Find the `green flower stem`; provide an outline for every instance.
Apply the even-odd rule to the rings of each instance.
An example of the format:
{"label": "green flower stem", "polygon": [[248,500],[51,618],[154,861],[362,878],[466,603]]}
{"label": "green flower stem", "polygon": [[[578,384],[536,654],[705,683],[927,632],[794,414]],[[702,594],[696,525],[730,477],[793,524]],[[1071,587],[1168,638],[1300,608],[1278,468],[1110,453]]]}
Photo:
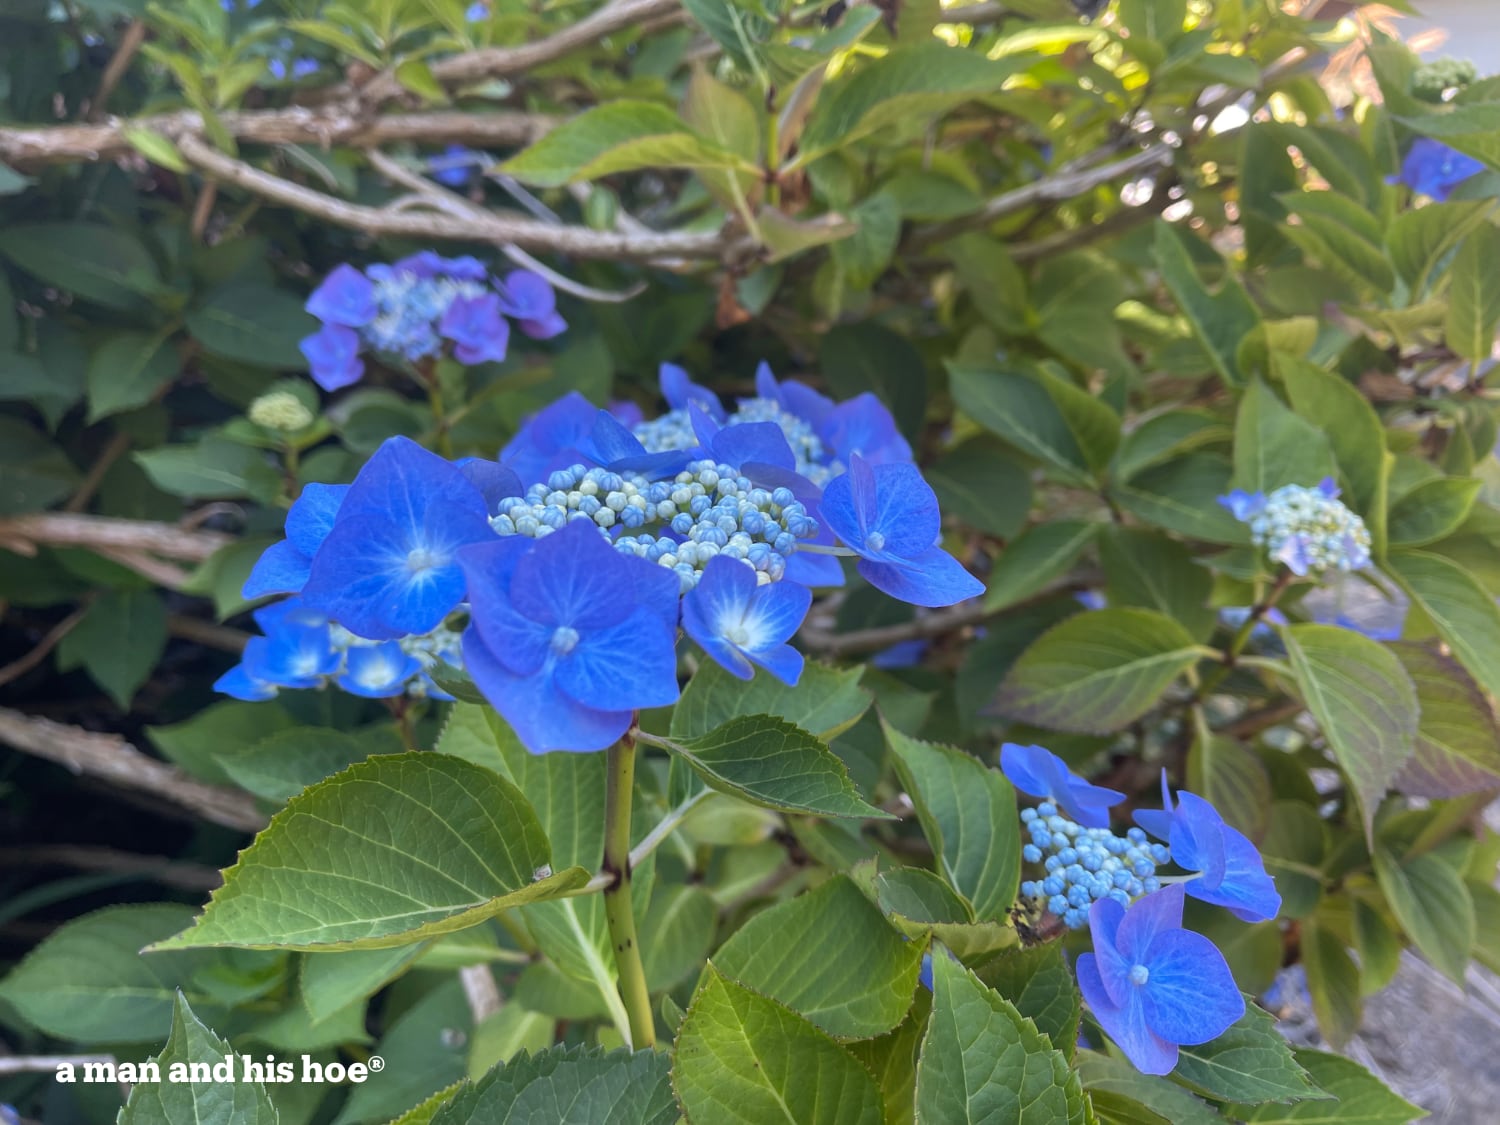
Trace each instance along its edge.
{"label": "green flower stem", "polygon": [[435,425],[438,452],[446,458],[452,459],[453,453],[449,424],[435,360],[428,358],[417,361],[418,380],[426,390]]}
{"label": "green flower stem", "polygon": [[604,892],[605,912],[617,969],[619,993],[628,1014],[631,1047],[637,1051],[655,1046],[655,1025],[637,937],[633,911],[630,836],[636,750],[634,728],[607,751],[607,776],[605,840],[603,870],[610,881]]}
{"label": "green flower stem", "polygon": [[1240,656],[1256,625],[1273,607],[1295,577],[1289,569],[1283,569],[1266,596],[1255,604],[1233,637],[1220,666],[1207,672],[1192,699],[1193,704],[1207,697],[1229,674],[1240,660]]}

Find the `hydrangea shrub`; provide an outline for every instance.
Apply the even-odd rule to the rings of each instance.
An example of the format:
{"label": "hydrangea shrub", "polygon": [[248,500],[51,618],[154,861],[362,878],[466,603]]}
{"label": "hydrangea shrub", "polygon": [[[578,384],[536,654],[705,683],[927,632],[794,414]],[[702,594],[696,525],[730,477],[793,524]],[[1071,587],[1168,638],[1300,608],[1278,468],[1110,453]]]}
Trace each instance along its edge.
{"label": "hydrangea shrub", "polygon": [[[1354,25],[1304,22],[1272,2],[837,6],[819,12],[718,0],[613,0],[589,14],[502,4],[191,2],[120,31],[114,5],[82,4],[80,43],[139,34],[109,102],[124,119],[69,126],[18,66],[0,139],[2,206],[0,595],[48,626],[37,659],[0,667],[1,720],[46,676],[75,695],[77,737],[103,727],[160,753],[153,797],[220,826],[176,847],[223,876],[68,914],[0,975],[0,1030],[30,1055],[111,1051],[118,1060],[215,1060],[226,1051],[384,1066],[353,1084],[76,1085],[0,1075],[0,1101],[81,1121],[473,1123],[520,1119],[620,1125],[1411,1121],[1423,1114],[1354,1062],[1282,1039],[1268,992],[1283,966],[1301,965],[1325,1043],[1343,1046],[1409,946],[1457,981],[1474,961],[1500,970],[1497,846],[1479,816],[1500,786],[1500,472],[1490,374],[1500,311],[1496,81],[1373,39],[1362,94],[1335,107],[1313,58]],[[70,101],[95,68],[59,16],[27,23]],[[0,794],[25,817],[34,778]]]}

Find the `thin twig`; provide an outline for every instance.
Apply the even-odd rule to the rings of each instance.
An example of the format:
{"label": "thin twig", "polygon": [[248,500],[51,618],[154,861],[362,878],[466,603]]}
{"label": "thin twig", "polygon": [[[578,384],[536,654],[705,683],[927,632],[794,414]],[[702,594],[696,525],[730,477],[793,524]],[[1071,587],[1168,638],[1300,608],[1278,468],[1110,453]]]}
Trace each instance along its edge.
{"label": "thin twig", "polygon": [[205,865],[176,861],[166,857],[132,853],[106,847],[63,844],[0,848],[0,866],[53,866],[108,873],[139,875],[161,885],[199,892],[213,891],[223,883],[220,872]]}
{"label": "thin twig", "polygon": [[39,665],[46,657],[85,617],[90,607],[90,602],[86,601],[47,632],[33,648],[22,656],[0,668],[0,686],[12,682]]}
{"label": "thin twig", "polygon": [[102,116],[113,92],[125,74],[146,38],[147,28],[145,20],[137,19],[130,23],[121,37],[117,47],[101,77],[100,84],[88,112],[88,120],[93,121]]}
{"label": "thin twig", "polygon": [[96,549],[100,548],[151,553],[186,562],[201,562],[234,541],[233,537],[219,532],[186,529],[174,524],[71,513],[49,512],[27,514],[0,519],[0,547],[28,556],[34,555],[38,546],[75,546]]}
{"label": "thin twig", "polygon": [[119,736],[97,733],[0,707],[0,743],[62,765],[77,774],[90,776],[125,788],[142,791],[166,799],[211,822],[249,832],[257,831],[267,823],[250,795],[200,781],[172,766],[147,756]]}
{"label": "thin twig", "polygon": [[251,635],[241,630],[185,615],[174,614],[167,617],[168,632],[173,636],[192,641],[236,655],[243,651]]}
{"label": "thin twig", "polygon": [[125,430],[118,430],[111,438],[98,455],[86,476],[61,510],[68,513],[78,513],[84,511],[116,460],[130,448],[132,438]]}

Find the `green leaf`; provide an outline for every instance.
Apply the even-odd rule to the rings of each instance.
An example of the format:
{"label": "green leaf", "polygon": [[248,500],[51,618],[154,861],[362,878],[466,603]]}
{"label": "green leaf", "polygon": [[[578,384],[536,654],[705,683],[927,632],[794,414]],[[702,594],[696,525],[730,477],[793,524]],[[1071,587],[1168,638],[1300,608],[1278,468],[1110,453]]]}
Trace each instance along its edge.
{"label": "green leaf", "polygon": [[231,281],[212,293],[186,316],[187,326],[194,338],[210,353],[257,367],[280,369],[305,369],[307,362],[298,345],[303,338],[314,333],[319,325],[303,308],[303,301],[286,290],[251,281]]}
{"label": "green leaf", "polygon": [[139,313],[147,307],[143,297],[160,291],[160,281],[156,263],[143,245],[132,235],[101,224],[57,222],[10,227],[0,233],[0,252],[27,272],[77,296],[114,309]]}
{"label": "green leaf", "polygon": [[401,86],[416,94],[429,103],[442,103],[448,100],[447,91],[424,60],[415,57],[405,59],[395,67],[394,76]]}
{"label": "green leaf", "polygon": [[80,476],[65,453],[21,418],[0,416],[0,515],[9,515],[45,508],[71,494],[79,483]]}
{"label": "green leaf", "polygon": [[793,724],[769,715],[750,715],[727,722],[704,736],[678,740],[660,740],[643,737],[681,756],[711,788],[762,807],[821,816],[866,818],[886,816],[861,799],[842,761],[819,740]]}
{"label": "green leaf", "polygon": [[1207,569],[1197,564],[1188,548],[1162,534],[1145,529],[1127,528],[1112,524],[1103,528],[1098,545],[1105,576],[1105,596],[1108,606],[1153,609],[1179,622],[1195,639],[1206,640],[1216,626],[1216,614],[1208,604],[1214,580]]}
{"label": "green leaf", "polygon": [[791,1010],[726,978],[710,963],[678,1030],[672,1069],[672,1084],[690,1125],[883,1125],[881,1095],[867,1070],[831,1038]]}
{"label": "green leaf", "polygon": [[352,1125],[385,1121],[391,1113],[420,1104],[436,1092],[466,1077],[468,1048],[474,1022],[460,981],[450,976],[445,982],[428,991],[394,1018],[373,1051],[389,1063],[383,1070],[371,1073],[364,1082],[353,1087],[333,1125]]}
{"label": "green leaf", "polygon": [[1221,1125],[1222,1119],[1206,1104],[1176,1084],[1166,1079],[1142,1074],[1123,1059],[1090,1051],[1080,1051],[1075,1062],[1086,1090],[1092,1095],[1096,1092],[1105,1092],[1125,1096],[1146,1107],[1173,1125]]}
{"label": "green leaf", "polygon": [[191,168],[173,141],[166,136],[143,126],[127,126],[122,129],[123,138],[135,149],[152,162],[180,174],[188,174]]}
{"label": "green leaf", "polygon": [[1391,547],[1418,547],[1433,543],[1450,535],[1466,520],[1481,486],[1478,479],[1445,477],[1424,481],[1403,495],[1391,506],[1388,517],[1388,536]]}
{"label": "green leaf", "polygon": [[1104,403],[1069,382],[1044,370],[1030,375],[952,365],[950,369],[950,388],[957,404],[969,417],[1019,450],[1056,470],[1065,481],[1086,486],[1094,482],[1113,454],[1119,440],[1120,424],[1118,416]]}
{"label": "green leaf", "polygon": [[674,987],[699,967],[707,956],[714,939],[717,922],[717,911],[712,897],[699,887],[677,884],[658,888],[652,896],[649,910],[640,925],[641,931],[651,937],[641,952],[649,990],[654,993]]}
{"label": "green leaf", "polygon": [[475,925],[511,907],[564,894],[586,883],[591,873],[575,866],[553,874],[547,838],[521,791],[504,778],[462,760],[434,753],[375,756],[308,789],[289,803],[230,868],[193,928],[155,947],[164,949],[221,945],[257,948],[387,948]]}
{"label": "green leaf", "polygon": [[1123,437],[1111,468],[1112,479],[1121,482],[1127,481],[1140,471],[1202,446],[1228,443],[1232,436],[1231,430],[1214,415],[1204,411],[1192,410],[1171,410],[1146,419]]}
{"label": "green leaf", "polygon": [[549,1125],[674,1125],[680,1119],[669,1079],[669,1057],[661,1052],[619,1050],[606,1052],[597,1047],[558,1046],[532,1054],[523,1053],[494,1067],[480,1079],[464,1086],[434,1114],[431,1125],[471,1125],[475,1122],[542,1123]]}
{"label": "green leaf", "polygon": [[1385,473],[1385,447],[1384,432],[1379,419],[1368,399],[1351,383],[1306,361],[1274,352],[1271,357],[1273,370],[1283,383],[1295,413],[1316,427],[1330,445],[1342,476],[1350,488],[1352,508],[1367,516],[1373,515],[1382,503]]}
{"label": "green leaf", "polygon": [[88,420],[93,422],[109,415],[140,406],[152,400],[158,391],[177,376],[179,368],[177,352],[160,333],[132,333],[112,335],[91,355],[87,375],[89,407]]}
{"label": "green leaf", "polygon": [[1448,346],[1459,355],[1476,362],[1489,358],[1495,342],[1497,324],[1500,320],[1500,279],[1495,268],[1496,261],[1500,259],[1500,231],[1487,222],[1473,229],[1459,249],[1452,265],[1445,335]]}
{"label": "green leaf", "polygon": [[1500,729],[1489,701],[1469,673],[1452,658],[1411,642],[1391,645],[1416,687],[1420,711],[1415,753],[1397,776],[1396,787],[1403,793],[1430,798],[1448,798],[1500,788]]}
{"label": "green leaf", "polygon": [[798,160],[803,165],[832,148],[848,146],[861,137],[892,126],[904,126],[939,113],[972,98],[998,90],[1020,65],[1010,60],[994,62],[978,52],[931,42],[917,46],[899,47],[857,69],[850,77],[826,89],[818,100],[803,135]]}
{"label": "green leaf", "polygon": [[1426,1111],[1402,1099],[1360,1064],[1341,1056],[1302,1047],[1295,1052],[1296,1061],[1307,1071],[1316,1085],[1337,1100],[1335,1105],[1325,1102],[1307,1102],[1291,1105],[1267,1104],[1235,1114],[1250,1125],[1362,1125],[1405,1125],[1428,1115]]}
{"label": "green leaf", "polygon": [[[1240,343],[1261,321],[1255,306],[1239,281],[1225,270],[1217,292],[1210,292],[1199,278],[1187,245],[1191,237],[1172,224],[1159,220],[1155,224],[1154,254],[1164,282],[1189,322],[1194,334],[1203,345],[1214,367],[1230,386],[1240,386],[1248,380],[1249,373],[1241,368],[1238,357]],[[1213,251],[1200,247],[1199,255],[1213,255]]]}
{"label": "green leaf", "polygon": [[281,477],[262,451],[210,434],[193,444],[166,445],[132,455],[154,484],[164,492],[184,498],[233,498],[254,497],[270,501],[281,488]]}
{"label": "green leaf", "polygon": [[1341,940],[1323,924],[1308,919],[1301,926],[1301,954],[1314,1013],[1320,1033],[1331,1046],[1342,1047],[1360,1027],[1362,1015],[1360,972]]}
{"label": "green leaf", "polygon": [[619,172],[645,168],[679,168],[736,167],[742,161],[698,136],[673,112],[657,104],[632,100],[619,100],[594,107],[570,119],[501,166],[503,171],[525,183],[546,187],[599,178]]}
{"label": "green leaf", "polygon": [[1282,403],[1262,380],[1254,379],[1246,389],[1237,412],[1234,445],[1235,485],[1245,490],[1269,492],[1288,483],[1312,487],[1325,477],[1335,475],[1336,467],[1329,441],[1317,427],[1300,417]]}
{"label": "green leaf", "polygon": [[739,679],[713,662],[705,662],[693,676],[672,712],[670,732],[673,739],[690,739],[705,735],[743,715],[762,714],[779,717],[827,742],[853,726],[870,706],[872,696],[858,685],[863,671],[859,667],[840,669],[808,661],[796,686],[789,686],[772,676],[757,676],[748,682]]}
{"label": "green leaf", "polygon": [[903,785],[913,801],[924,832],[933,849],[940,874],[970,903],[979,921],[1003,919],[1014,900],[1019,880],[1021,849],[1018,822],[1014,814],[1015,792],[1004,776],[963,751],[914,739],[884,722],[884,731]]}
{"label": "green leaf", "polygon": [[[937,875],[925,869],[902,867],[876,874],[867,890],[893,926],[909,938],[925,943],[929,938],[940,942],[967,964],[1017,946],[1020,937],[1009,921],[975,921],[972,906]],[[855,869],[857,879],[862,869]]]}
{"label": "green leaf", "polygon": [[252,745],[269,735],[296,726],[293,717],[277,703],[250,703],[226,700],[209,706],[182,722],[162,727],[147,727],[146,732],[152,743],[164,756],[196,777],[215,784],[230,785],[232,780],[218,760],[219,756]]}
{"label": "green leaf", "polygon": [[922,1043],[916,1086],[916,1122],[920,1125],[956,1125],[1006,1122],[1015,1125],[1081,1125],[1091,1119],[1078,1074],[1069,1068],[1067,1058],[1010,1002],[982,983],[973,973],[942,953],[934,954],[933,1014]]}
{"label": "green leaf", "polygon": [[1007,455],[998,443],[983,439],[967,441],[924,468],[924,475],[938,497],[940,508],[944,513],[982,532],[1004,539],[1014,537],[1024,525],[1032,500],[1032,486],[1029,474]]}
{"label": "green leaf", "polygon": [[845,1044],[845,1048],[875,1077],[885,1106],[884,1125],[913,1125],[917,1059],[922,1036],[926,1029],[931,1007],[930,993],[924,988],[918,992],[911,1010],[899,1026],[885,1035],[871,1039]]}
{"label": "green leaf", "polygon": [[1227,823],[1254,841],[1260,840],[1268,829],[1272,798],[1270,779],[1264,766],[1255,754],[1232,738],[1215,734],[1206,741],[1195,740],[1188,754],[1188,788],[1214,806]]}
{"label": "green leaf", "polygon": [[[280,1117],[260,1081],[242,1081],[233,1048],[196,1018],[186,999],[178,992],[173,1010],[171,1033],[163,1050],[155,1058],[161,1081],[137,1081],[117,1119],[117,1125],[277,1125]],[[187,1080],[191,1064],[222,1066],[229,1059],[228,1080],[205,1082]]]}
{"label": "green leaf", "polygon": [[1390,557],[1388,570],[1412,599],[1430,618],[1439,634],[1482,687],[1492,695],[1500,694],[1500,612],[1492,596],[1485,591],[1468,571],[1443,557],[1421,551],[1403,551]]}
{"label": "green leaf", "polygon": [[84,667],[90,675],[122,709],[127,710],[138,689],[149,679],[167,644],[167,611],[161,596],[155,590],[113,590],[102,595],[89,607],[83,619],[59,644],[57,656],[60,667]]}
{"label": "green leaf", "polygon": [[1388,250],[1398,272],[1411,290],[1415,302],[1424,296],[1429,285],[1437,279],[1440,264],[1466,234],[1481,222],[1494,205],[1491,199],[1457,202],[1431,202],[1422,207],[1405,211],[1394,218],[1387,235]]}
{"label": "green leaf", "polygon": [[687,124],[725,151],[733,154],[753,166],[761,160],[763,131],[757,110],[741,92],[717,80],[702,66],[693,70],[683,102],[682,115]]}
{"label": "green leaf", "polygon": [[1230,487],[1231,468],[1227,460],[1209,453],[1192,453],[1146,469],[1125,482],[1116,481],[1110,485],[1110,496],[1126,511],[1149,523],[1191,538],[1217,543],[1239,545],[1249,543],[1248,529],[1217,502],[1217,497],[1226,493]]}
{"label": "green leaf", "polygon": [[1069,570],[1095,538],[1100,528],[1099,522],[1084,520],[1052,520],[1034,525],[1008,544],[997,560],[991,573],[984,604],[987,611],[1004,609],[1040,591]]}
{"label": "green leaf", "polygon": [[1475,941],[1476,923],[1473,902],[1459,873],[1436,854],[1428,853],[1398,861],[1384,848],[1376,848],[1374,855],[1375,872],[1382,891],[1405,932],[1430,963],[1463,987],[1470,951]]}
{"label": "green leaf", "polygon": [[1296,1061],[1284,1037],[1276,1030],[1274,1016],[1248,1001],[1246,1014],[1224,1034],[1206,1044],[1182,1047],[1174,1075],[1196,1090],[1216,1099],[1252,1104],[1281,1100],[1323,1097]]}
{"label": "green leaf", "polygon": [[1176,678],[1199,658],[1194,643],[1180,624],[1158,613],[1139,609],[1109,608],[1072,617],[1047,631],[1020,656],[1000,686],[994,710],[1002,716],[1055,730],[1101,734],[1118,730],[1149,710]]}
{"label": "green leaf", "polygon": [[335,730],[312,727],[298,727],[270,735],[258,741],[233,745],[214,755],[224,771],[239,786],[268,801],[281,804],[310,786],[368,757],[372,750],[369,739]]}
{"label": "green leaf", "polygon": [[982,982],[1012,1003],[1021,1015],[1033,1021],[1065,1057],[1071,1060],[1076,1052],[1081,1012],[1081,997],[1075,985],[1073,972],[1063,955],[1061,943],[1050,942],[1043,945],[1009,950],[976,969],[976,974]]}
{"label": "green leaf", "polygon": [[370,996],[409,967],[427,947],[420,943],[385,949],[343,951],[304,954],[298,983],[301,1001],[314,1021],[322,1021],[362,999]]}
{"label": "green leaf", "polygon": [[873,392],[890,410],[903,434],[912,439],[921,431],[927,403],[927,376],[923,358],[909,338],[876,322],[871,321],[858,324],[837,325],[822,336],[819,346],[819,366],[831,393],[846,400],[865,392]]}
{"label": "green leaf", "polygon": [[1305,918],[1316,909],[1322,897],[1322,869],[1328,849],[1328,829],[1312,807],[1299,801],[1277,800],[1271,805],[1267,832],[1260,843],[1268,872],[1273,875],[1283,899],[1280,916],[1290,918]]}
{"label": "green leaf", "polygon": [[229,1009],[203,989],[199,971],[216,966],[219,954],[202,951],[142,955],[142,947],[173,934],[190,920],[191,909],[171,902],[105,908],[65,922],[26,955],[0,982],[0,1000],[11,1006],[26,1022],[59,1039],[101,1045],[158,1040],[170,1030],[174,998],[184,989],[192,1002],[218,1019],[229,1015]]}
{"label": "green leaf", "polygon": [[1418,716],[1416,692],[1409,676],[1390,650],[1352,630],[1327,625],[1301,624],[1281,630],[1303,699],[1316,719],[1356,795],[1368,836],[1372,831],[1374,813],[1394,777],[1414,752]]}
{"label": "green leaf", "polygon": [[[888,924],[882,914],[848,878],[840,874],[805,893],[760,912],[738,930],[712,957],[716,971],[784,1005],[836,1038],[864,1039],[885,1033],[899,1024],[910,1008],[924,951],[923,943],[908,941]],[[810,950],[818,951],[814,959],[807,958]]]}
{"label": "green leaf", "polygon": [[[848,237],[837,242],[832,249],[834,261],[843,282],[852,290],[862,292],[868,290],[886,271],[897,248],[901,229],[901,217],[895,198],[881,193],[863,200],[846,212],[846,217],[855,223],[855,228]],[[910,419],[897,414],[899,423],[910,426]],[[898,337],[904,345],[908,342],[903,337]]]}

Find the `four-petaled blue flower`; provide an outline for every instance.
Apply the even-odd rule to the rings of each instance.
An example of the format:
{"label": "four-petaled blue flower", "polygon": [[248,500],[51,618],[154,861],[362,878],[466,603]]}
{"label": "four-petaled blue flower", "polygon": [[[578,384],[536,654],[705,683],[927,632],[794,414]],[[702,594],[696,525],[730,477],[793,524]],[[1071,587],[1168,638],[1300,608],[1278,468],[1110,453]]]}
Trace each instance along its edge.
{"label": "four-petaled blue flower", "polygon": [[326,324],[338,325],[350,328],[359,328],[370,323],[378,313],[374,285],[364,273],[347,264],[341,264],[333,270],[311,294],[305,304],[306,311]]}
{"label": "four-petaled blue flower", "polygon": [[901,600],[920,606],[947,606],[981,594],[985,587],[937,544],[940,532],[940,513],[936,497],[914,465],[905,464],[870,465],[857,454],[852,457],[848,471],[828,482],[819,511],[837,536],[860,556],[858,570],[873,586]]}
{"label": "four-petaled blue flower", "polygon": [[787,643],[803,622],[811,603],[811,592],[789,580],[758,584],[756,570],[740,561],[721,556],[708,561],[699,582],[683,599],[682,618],[684,630],[720,665],[740,679],[752,679],[756,663],[787,684],[796,685],[804,664],[803,656]]}
{"label": "four-petaled blue flower", "polygon": [[349,486],[311,483],[305,486],[287,514],[285,524],[286,539],[265,550],[251,570],[242,590],[243,598],[254,599],[273,594],[298,592],[306,584],[314,557],[332,528]]}
{"label": "four-petaled blue flower", "polygon": [[1168,1074],[1177,1064],[1180,1045],[1197,1045],[1218,1037],[1245,1014],[1245,1002],[1221,953],[1206,937],[1181,928],[1184,898],[1181,886],[1169,886],[1140,899],[1127,909],[1109,897],[1095,902],[1088,913],[1094,952],[1079,955],[1076,968],[1080,990],[1098,1022],[1140,1072],[1155,1075]]}
{"label": "four-petaled blue flower", "polygon": [[588,439],[600,410],[577,391],[570,391],[529,418],[501,452],[501,461],[526,482],[545,480],[549,474],[585,459],[578,449]]}
{"label": "four-petaled blue flower", "polygon": [[395,641],[388,641],[377,644],[350,647],[345,655],[345,668],[337,680],[338,686],[349,693],[370,698],[386,698],[405,694],[410,679],[421,671],[421,664]]}
{"label": "four-petaled blue flower", "polygon": [[695,383],[685,369],[675,364],[663,363],[659,367],[659,385],[663,397],[672,410],[690,411],[693,406],[698,406],[716,423],[723,424],[727,416],[721,401],[716,393]]}
{"label": "four-petaled blue flower", "polygon": [[1431,138],[1420,137],[1415,140],[1405,156],[1400,173],[1393,179],[1405,184],[1417,193],[1424,194],[1437,201],[1445,201],[1458,185],[1483,171],[1485,167],[1483,163]]}
{"label": "four-petaled blue flower", "polygon": [[556,296],[552,286],[541,276],[531,271],[517,270],[508,274],[500,285],[498,294],[502,311],[517,322],[522,332],[533,339],[549,339],[563,332],[567,326],[566,322],[556,310]]}
{"label": "four-petaled blue flower", "polygon": [[313,378],[324,390],[333,391],[358,381],[364,373],[364,363],[359,357],[360,342],[357,333],[350,328],[335,324],[327,324],[317,332],[300,341],[299,348],[308,361]]}
{"label": "four-petaled blue flower", "polygon": [[1002,746],[1000,762],[1002,772],[1016,788],[1032,796],[1054,802],[1076,823],[1091,828],[1107,828],[1109,824],[1108,808],[1125,800],[1124,793],[1093,785],[1072,774],[1061,758],[1039,746],[1006,743]]}
{"label": "four-petaled blue flower", "polygon": [[471,365],[489,361],[498,362],[505,359],[509,336],[509,324],[503,319],[500,299],[495,293],[485,293],[472,297],[457,297],[449,306],[438,325],[439,334],[455,343],[454,355],[460,362]]}
{"label": "four-petaled blue flower", "polygon": [[428,160],[428,171],[432,178],[438,182],[455,189],[465,187],[477,169],[491,161],[484,153],[459,145],[449,145],[444,150],[443,155]]}
{"label": "four-petaled blue flower", "polygon": [[1282,900],[1253,842],[1226,823],[1209,802],[1187,791],[1179,791],[1175,811],[1165,771],[1162,776],[1163,810],[1138,810],[1134,820],[1149,833],[1169,843],[1174,863],[1199,875],[1183,884],[1189,896],[1223,907],[1245,922],[1261,922],[1277,917]]}
{"label": "four-petaled blue flower", "polygon": [[637,709],[669,705],[678,698],[675,651],[679,582],[671,571],[616,551],[590,520],[581,518],[540,539],[509,537],[467,547],[458,556],[468,580],[473,624],[464,635],[464,660],[470,676],[531,752],[590,751],[607,748],[626,732]]}
{"label": "four-petaled blue flower", "polygon": [[485,498],[457,467],[402,436],[388,439],[359,473],[339,509],[333,525],[314,558],[303,594],[306,603],[358,636],[380,640],[430,632],[465,599],[465,585],[456,557],[459,547],[493,538]]}

